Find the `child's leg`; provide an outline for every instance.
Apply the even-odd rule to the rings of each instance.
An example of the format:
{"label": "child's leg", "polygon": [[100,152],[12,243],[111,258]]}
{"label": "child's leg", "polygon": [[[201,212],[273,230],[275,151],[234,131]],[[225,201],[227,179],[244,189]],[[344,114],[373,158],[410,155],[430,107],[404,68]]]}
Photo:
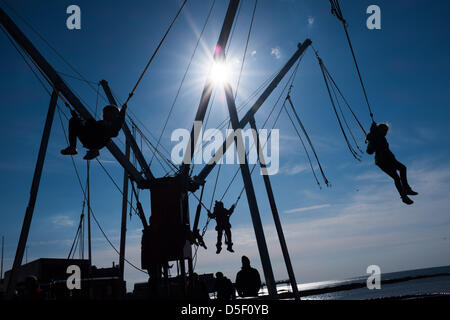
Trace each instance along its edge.
{"label": "child's leg", "polygon": [[77,144],[77,138],[82,130],[82,123],[80,119],[78,118],[72,117],[69,121],[69,146],[73,148],[76,148]]}
{"label": "child's leg", "polygon": [[217,242],[216,246],[218,246],[218,247],[222,245],[222,239],[223,233],[223,229],[218,229],[217,232]]}
{"label": "child's leg", "polygon": [[399,193],[402,197],[405,195],[405,192],[400,178],[398,174],[397,175],[396,167],[391,163],[379,162],[375,163],[387,174],[393,179],[396,187]]}
{"label": "child's leg", "polygon": [[225,231],[225,233],[227,240],[227,245],[230,246],[234,243],[232,243],[232,238],[231,231],[228,227]]}
{"label": "child's leg", "polygon": [[409,185],[407,179],[407,169],[405,165],[396,160],[395,166],[398,171],[400,172],[400,176],[401,182],[404,188],[409,188]]}
{"label": "child's leg", "polygon": [[107,131],[99,122],[88,122],[86,124],[85,137],[81,138],[80,139],[85,147],[89,149],[99,150],[106,146],[110,139],[110,135],[109,137]]}

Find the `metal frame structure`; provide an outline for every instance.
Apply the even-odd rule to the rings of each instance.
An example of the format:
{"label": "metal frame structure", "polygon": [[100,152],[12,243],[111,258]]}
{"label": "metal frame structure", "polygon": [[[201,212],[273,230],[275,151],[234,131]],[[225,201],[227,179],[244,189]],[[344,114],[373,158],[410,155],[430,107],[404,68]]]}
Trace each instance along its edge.
{"label": "metal frame structure", "polygon": [[[295,63],[312,42],[307,38],[304,43],[298,45],[297,50],[241,120],[238,117],[233,92],[230,84],[225,83],[224,87],[231,123],[236,135],[228,136],[221,149],[211,159],[194,179],[194,183],[199,186],[204,184],[206,178],[234,140],[237,146],[239,159],[244,159],[240,166],[248,202],[269,295],[274,299],[277,295],[276,286],[252,180],[244,147],[241,130],[249,123],[256,133],[255,139],[259,151],[259,139],[254,118],[255,114]],[[58,97],[61,94],[79,114],[85,120],[93,119],[93,117],[54,69],[45,59],[36,48],[4,11],[0,7],[0,22],[6,30],[27,54],[45,75],[53,89],[49,109],[42,139],[31,190],[29,203],[27,208],[13,266],[7,289],[7,295],[11,298],[16,284],[15,272],[22,262],[32,218],[51,128]],[[120,257],[121,279],[123,277],[125,250],[128,178],[140,184],[151,183],[155,178],[152,173],[128,126],[125,122],[122,128],[126,138],[125,155],[112,140],[105,146],[124,168],[121,234],[120,249]],[[294,274],[283,233],[273,192],[268,175],[265,174],[264,181],[287,269],[295,297],[299,297]],[[225,50],[239,5],[240,0],[230,0],[218,41],[213,53],[215,61],[226,61]],[[212,80],[208,77],[205,84],[194,121],[203,122],[214,86]],[[191,131],[188,147],[180,171],[186,180],[190,179],[189,174],[190,165],[199,134],[195,129],[195,122]],[[101,84],[110,103],[117,105],[106,80],[101,80]],[[143,176],[130,161],[130,151],[133,152],[141,168]],[[265,163],[262,153],[258,151],[261,170],[265,171]],[[196,211],[195,221],[198,225],[200,210]],[[188,262],[189,272],[192,273],[192,260]],[[183,260],[181,267],[183,275],[185,267]],[[187,220],[189,223],[189,211],[186,207]]]}

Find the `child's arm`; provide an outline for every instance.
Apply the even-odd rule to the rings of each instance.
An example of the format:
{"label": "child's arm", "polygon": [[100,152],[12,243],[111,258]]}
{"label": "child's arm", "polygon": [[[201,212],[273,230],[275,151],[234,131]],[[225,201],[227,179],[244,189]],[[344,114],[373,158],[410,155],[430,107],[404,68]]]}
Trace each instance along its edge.
{"label": "child's arm", "polygon": [[235,207],[234,203],[231,208],[230,208],[227,213],[230,217],[234,211]]}

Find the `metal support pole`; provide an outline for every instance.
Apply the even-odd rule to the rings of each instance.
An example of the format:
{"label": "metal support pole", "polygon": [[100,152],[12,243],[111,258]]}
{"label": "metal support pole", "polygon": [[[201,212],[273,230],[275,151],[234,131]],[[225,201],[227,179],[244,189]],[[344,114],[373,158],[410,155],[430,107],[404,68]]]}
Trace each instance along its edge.
{"label": "metal support pole", "polygon": [[13,296],[17,280],[17,272],[19,267],[21,266],[26,246],[36,201],[45,158],[53,121],[58,98],[57,92],[53,90],[51,97],[43,134],[41,141],[40,147],[33,178],[28,205],[26,209],[25,215],[20,236],[12,269],[10,275],[7,287],[7,296],[10,300]]}
{"label": "metal support pole", "polygon": [[[120,248],[120,255],[119,262],[120,278],[121,284],[124,279],[125,254],[126,232],[127,219],[128,197],[128,188],[129,184],[128,183],[129,179],[128,174],[126,170],[124,170],[123,188],[122,211],[121,225]],[[130,156],[130,145],[127,138],[125,149],[126,149],[125,154],[128,160]]]}
{"label": "metal support pole", "polygon": [[269,254],[265,238],[262,224],[258,207],[255,193],[244,146],[241,127],[239,121],[234,98],[231,86],[227,82],[224,86],[227,103],[230,116],[230,120],[236,137],[236,144],[242,177],[243,179],[254,229],[262,265],[268,290],[270,297],[275,298],[277,295],[277,291]]}
{"label": "metal support pole", "polygon": [[1,256],[0,273],[0,280],[3,279],[3,267],[4,251],[4,236],[2,236],[2,247]]}
{"label": "metal support pole", "polygon": [[88,160],[87,163],[87,189],[86,187],[87,196],[88,224],[88,253],[89,269],[89,273],[92,265],[92,258],[91,237],[91,214],[90,193],[90,160]]}
{"label": "metal support pole", "polygon": [[[194,155],[194,150],[197,143],[199,132],[195,128],[195,122],[203,122],[211,96],[214,84],[208,76],[205,84],[200,101],[195,118],[194,126],[193,126],[188,144],[188,149],[186,151],[181,168],[181,172],[187,174],[189,170],[191,161]],[[226,47],[231,30],[237,11],[240,0],[230,0],[229,4],[220,35],[214,50],[214,60],[220,59],[224,59],[224,51]]]}
{"label": "metal support pole", "polygon": [[258,157],[269,201],[276,228],[286,266],[290,281],[291,286],[294,296],[296,300],[300,300],[300,297],[295,276],[291,262],[288,250],[283,231],[281,223],[270,180],[267,170],[262,147],[260,143],[259,134],[257,130],[256,123],[254,117],[250,117],[250,124],[253,130],[254,140],[257,147]]}

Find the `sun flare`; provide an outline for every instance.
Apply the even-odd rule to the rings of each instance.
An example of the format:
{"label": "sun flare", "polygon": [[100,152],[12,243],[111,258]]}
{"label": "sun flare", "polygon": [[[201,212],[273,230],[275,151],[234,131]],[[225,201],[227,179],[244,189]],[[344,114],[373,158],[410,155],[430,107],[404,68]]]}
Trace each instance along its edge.
{"label": "sun flare", "polygon": [[229,67],[226,63],[222,62],[215,62],[211,70],[211,74],[210,76],[213,82],[217,84],[225,83],[229,81],[230,76],[230,72]]}

